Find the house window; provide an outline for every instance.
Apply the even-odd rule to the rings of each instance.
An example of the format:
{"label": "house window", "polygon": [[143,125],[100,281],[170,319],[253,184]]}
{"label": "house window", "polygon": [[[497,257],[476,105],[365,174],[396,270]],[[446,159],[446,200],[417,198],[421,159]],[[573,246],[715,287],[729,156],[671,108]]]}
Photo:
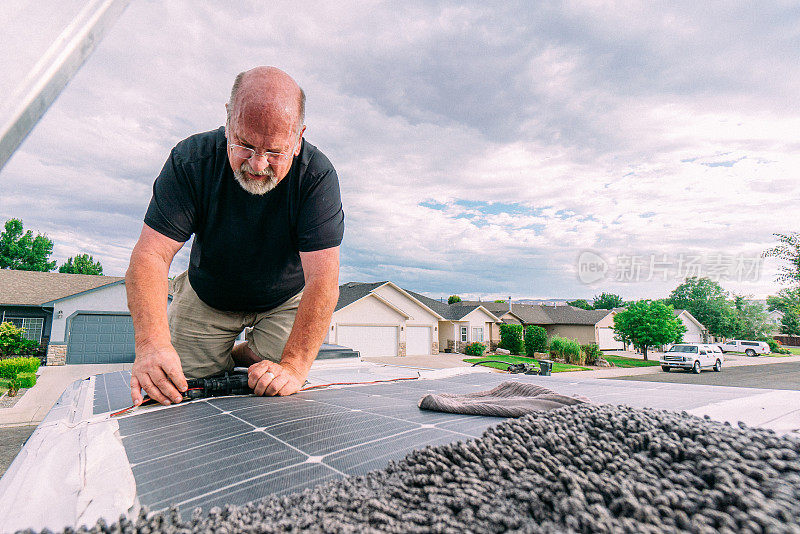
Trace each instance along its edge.
{"label": "house window", "polygon": [[481,327],[476,327],[474,328],[473,329],[473,340],[475,341],[482,342],[484,341],[483,332],[483,328]]}
{"label": "house window", "polygon": [[464,326],[462,326],[460,330],[460,334],[461,340],[462,342],[466,342],[468,341],[467,336],[468,338],[468,328]]}
{"label": "house window", "polygon": [[17,327],[24,330],[23,337],[29,340],[33,340],[40,344],[41,340],[44,320],[41,318],[18,318],[6,317],[5,321],[13,324]]}

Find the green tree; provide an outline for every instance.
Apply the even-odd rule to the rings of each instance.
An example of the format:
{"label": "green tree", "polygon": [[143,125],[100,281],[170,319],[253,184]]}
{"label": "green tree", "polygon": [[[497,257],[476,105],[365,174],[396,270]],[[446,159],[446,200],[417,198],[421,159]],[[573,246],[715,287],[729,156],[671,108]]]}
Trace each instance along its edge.
{"label": "green tree", "polygon": [[787,335],[792,335],[796,336],[800,335],[800,318],[797,313],[789,312],[791,313],[785,313],[781,320],[780,333]]}
{"label": "green tree", "polygon": [[505,303],[506,301],[502,299],[498,299],[493,301],[495,302],[493,303]]}
{"label": "green tree", "polygon": [[666,305],[661,302],[648,300],[640,300],[629,305],[625,310],[618,313],[614,316],[614,325],[615,339],[632,344],[643,351],[644,360],[648,359],[648,348],[681,341],[686,328],[674,314],[674,310],[671,305]]}
{"label": "green tree", "polygon": [[730,337],[734,335],[736,326],[736,313],[734,307],[728,299],[728,294],[718,283],[707,278],[690,277],[674,289],[664,303],[672,306],[676,309],[684,309],[688,311],[701,323],[705,326],[712,335],[723,337]]}
{"label": "green tree", "polygon": [[448,304],[453,304],[459,302],[463,301],[462,300],[458,295],[451,295],[448,299]]}
{"label": "green tree", "polygon": [[31,271],[52,271],[56,265],[55,261],[48,261],[53,249],[53,242],[45,236],[38,234],[34,237],[31,230],[23,232],[23,222],[18,219],[9,219],[5,224],[5,229],[0,235],[0,268]]}
{"label": "green tree", "polygon": [[779,282],[795,285],[800,284],[800,233],[794,232],[787,234],[773,233],[780,243],[762,254],[763,257],[774,257],[788,262],[788,265],[782,266],[776,280]]}
{"label": "green tree", "polygon": [[525,327],[524,336],[525,351],[527,356],[534,357],[536,352],[542,353],[546,353],[548,349],[548,339],[546,330],[542,327],[533,325],[529,325]]}
{"label": "green tree", "polygon": [[103,267],[99,261],[95,262],[92,256],[85,254],[80,254],[76,256],[68,258],[68,260],[59,267],[59,272],[64,273],[98,275],[103,275]]}
{"label": "green tree", "polygon": [[769,321],[763,306],[761,304],[749,301],[740,296],[736,296],[734,300],[734,306],[736,311],[736,315],[734,331],[734,337],[742,339],[758,339],[767,338],[774,328]]}
{"label": "green tree", "polygon": [[501,339],[497,347],[509,350],[513,354],[521,354],[523,350],[523,326],[518,324],[506,324],[504,323],[499,325]]}
{"label": "green tree", "polygon": [[605,309],[609,310],[623,306],[623,300],[621,296],[614,294],[605,292],[598,296],[595,296],[592,304],[593,309]]}
{"label": "green tree", "polygon": [[568,301],[567,304],[571,306],[587,310],[589,310],[593,309],[592,306],[587,300],[583,299],[576,299],[578,300]]}
{"label": "green tree", "polygon": [[788,313],[800,313],[800,286],[796,287],[790,288],[785,288],[779,291],[777,295],[769,296],[767,298],[767,307],[768,311],[778,310],[785,314]]}

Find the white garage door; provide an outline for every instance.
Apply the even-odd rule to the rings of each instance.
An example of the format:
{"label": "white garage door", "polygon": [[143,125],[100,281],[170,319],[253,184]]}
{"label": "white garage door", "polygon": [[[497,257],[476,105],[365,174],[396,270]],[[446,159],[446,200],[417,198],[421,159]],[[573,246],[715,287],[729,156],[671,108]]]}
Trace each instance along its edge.
{"label": "white garage door", "polygon": [[377,326],[338,326],[337,344],[353,349],[359,352],[362,357],[376,357],[397,356],[397,327]]}
{"label": "white garage door", "polygon": [[431,327],[408,326],[406,329],[406,355],[431,355]]}
{"label": "white garage door", "polygon": [[598,328],[598,341],[600,349],[615,350],[623,350],[625,345],[621,342],[614,339],[614,332],[612,328],[608,327]]}

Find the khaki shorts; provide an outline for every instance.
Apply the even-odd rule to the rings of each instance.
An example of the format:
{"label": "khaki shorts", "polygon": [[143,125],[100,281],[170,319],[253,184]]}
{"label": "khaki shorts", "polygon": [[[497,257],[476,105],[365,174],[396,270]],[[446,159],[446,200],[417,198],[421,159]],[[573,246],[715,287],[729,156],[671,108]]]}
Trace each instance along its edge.
{"label": "khaki shorts", "polygon": [[207,305],[196,295],[185,272],[175,278],[173,299],[168,311],[168,318],[172,344],[180,357],[184,373],[187,378],[201,378],[232,369],[235,365],[230,353],[236,339],[245,329],[247,345],[261,358],[279,362],[293,325],[301,297],[302,291],[274,309],[264,312],[230,312],[218,310]]}

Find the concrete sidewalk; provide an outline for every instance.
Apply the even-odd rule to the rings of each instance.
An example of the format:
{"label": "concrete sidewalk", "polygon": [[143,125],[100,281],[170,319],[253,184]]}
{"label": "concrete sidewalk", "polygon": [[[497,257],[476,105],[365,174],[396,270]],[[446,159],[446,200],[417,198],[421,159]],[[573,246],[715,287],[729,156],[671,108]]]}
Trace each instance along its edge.
{"label": "concrete sidewalk", "polygon": [[0,409],[0,427],[28,425],[36,425],[42,420],[67,387],[77,380],[85,379],[97,374],[131,369],[132,364],[94,364],[51,366],[40,367],[36,385],[25,393],[13,407]]}

